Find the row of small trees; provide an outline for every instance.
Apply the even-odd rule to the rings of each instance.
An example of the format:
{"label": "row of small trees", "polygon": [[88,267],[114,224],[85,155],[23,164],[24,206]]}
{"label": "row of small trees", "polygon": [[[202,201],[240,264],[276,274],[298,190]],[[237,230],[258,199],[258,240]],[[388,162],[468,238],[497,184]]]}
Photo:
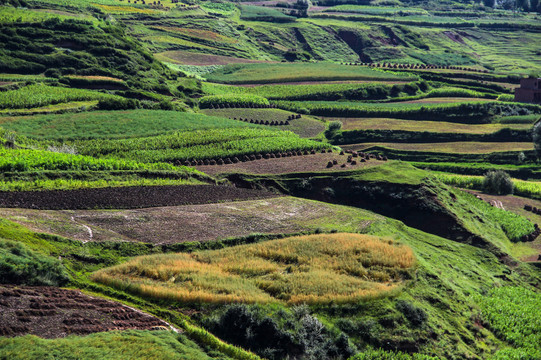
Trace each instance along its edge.
{"label": "row of small trees", "polygon": [[501,1],[491,0],[483,0],[483,4],[488,7],[494,8],[496,7],[500,7],[507,10],[520,10],[532,12],[536,12],[541,13],[541,0],[505,0]]}

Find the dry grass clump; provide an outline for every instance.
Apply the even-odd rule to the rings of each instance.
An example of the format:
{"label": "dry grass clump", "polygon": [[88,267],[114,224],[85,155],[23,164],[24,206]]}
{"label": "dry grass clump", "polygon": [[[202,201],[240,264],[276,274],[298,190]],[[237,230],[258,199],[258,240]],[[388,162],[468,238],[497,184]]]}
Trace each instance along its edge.
{"label": "dry grass clump", "polygon": [[160,299],[185,302],[228,303],[234,302],[253,303],[279,302],[293,304],[303,303],[318,304],[333,302],[345,303],[389,295],[393,291],[399,289],[403,274],[415,264],[415,256],[410,248],[373,236],[357,234],[340,233],[336,234],[324,234],[294,237],[254,244],[238,246],[219,250],[211,250],[192,253],[169,254],[138,257],[124,264],[100,271],[93,275],[93,280],[139,295]]}

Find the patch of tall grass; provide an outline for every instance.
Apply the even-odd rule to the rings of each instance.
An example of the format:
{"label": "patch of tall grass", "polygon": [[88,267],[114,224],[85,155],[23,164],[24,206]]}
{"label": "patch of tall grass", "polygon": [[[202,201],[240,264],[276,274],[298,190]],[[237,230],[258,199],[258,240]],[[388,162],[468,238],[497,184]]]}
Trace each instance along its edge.
{"label": "patch of tall grass", "polygon": [[[184,335],[175,333],[171,331],[153,331],[130,330],[126,331],[116,331],[96,333],[86,336],[73,336],[57,339],[45,339],[30,335],[12,338],[0,338],[0,357],[7,359],[88,359],[127,360],[152,359],[175,360],[183,359],[204,360],[214,359],[214,356],[207,355],[203,349]],[[220,355],[225,359],[231,359]]]}
{"label": "patch of tall grass", "polygon": [[301,236],[218,250],[209,250],[186,254],[182,253],[140,257],[118,266],[99,271],[92,276],[92,280],[135,294],[156,299],[192,303],[285,303],[290,304],[307,303],[311,304],[348,303],[386,296],[400,289],[403,274],[415,264],[415,256],[410,248],[377,237],[365,235],[341,233]]}
{"label": "patch of tall grass", "polygon": [[[433,172],[438,179],[446,184],[462,188],[477,190],[483,190],[483,177],[481,176],[463,175]],[[512,179],[514,186],[514,194],[520,196],[536,199],[541,199],[541,182],[535,181],[529,181],[516,179]]]}

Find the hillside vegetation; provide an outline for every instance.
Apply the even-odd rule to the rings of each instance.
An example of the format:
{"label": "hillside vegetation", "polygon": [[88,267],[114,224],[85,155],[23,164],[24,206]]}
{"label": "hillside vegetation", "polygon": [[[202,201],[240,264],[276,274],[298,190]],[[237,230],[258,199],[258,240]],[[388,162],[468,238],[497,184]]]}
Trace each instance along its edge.
{"label": "hillside vegetation", "polygon": [[0,359],[53,359],[387,360],[540,360],[541,222],[540,103],[515,101],[515,90],[526,77],[541,77],[541,1],[393,0],[234,1],[183,0],[0,0]]}

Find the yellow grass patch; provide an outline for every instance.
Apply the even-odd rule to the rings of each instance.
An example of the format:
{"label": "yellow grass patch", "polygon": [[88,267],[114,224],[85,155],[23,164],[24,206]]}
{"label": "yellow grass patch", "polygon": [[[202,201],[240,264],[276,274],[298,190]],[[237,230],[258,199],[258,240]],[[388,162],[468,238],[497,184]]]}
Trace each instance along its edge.
{"label": "yellow grass patch", "polygon": [[75,75],[67,75],[66,77],[70,78],[79,79],[98,80],[104,80],[120,82],[124,82],[124,80],[117,78],[105,76],[93,76]]}
{"label": "yellow grass patch", "polygon": [[403,274],[415,264],[415,258],[411,249],[402,245],[397,245],[393,241],[367,235],[342,233],[301,236],[217,250],[202,251],[189,254],[184,253],[148,256],[135,258],[124,264],[99,271],[93,275],[92,280],[139,295],[159,299],[184,302],[229,303],[233,302],[254,303],[267,303],[278,302],[292,304],[304,303],[319,304],[332,302],[339,303],[355,302],[364,299],[386,296],[400,288]]}

